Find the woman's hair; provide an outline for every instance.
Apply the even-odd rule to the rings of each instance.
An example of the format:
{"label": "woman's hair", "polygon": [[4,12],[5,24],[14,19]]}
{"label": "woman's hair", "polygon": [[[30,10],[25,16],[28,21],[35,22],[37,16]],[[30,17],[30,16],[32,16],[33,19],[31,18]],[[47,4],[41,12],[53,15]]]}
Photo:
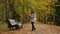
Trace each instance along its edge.
{"label": "woman's hair", "polygon": [[35,13],[34,12],[32,8],[31,13]]}

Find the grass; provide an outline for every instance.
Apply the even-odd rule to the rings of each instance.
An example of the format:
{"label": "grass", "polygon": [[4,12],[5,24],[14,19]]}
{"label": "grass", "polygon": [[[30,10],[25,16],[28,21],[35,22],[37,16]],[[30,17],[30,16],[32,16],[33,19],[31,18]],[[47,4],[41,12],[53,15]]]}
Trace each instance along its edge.
{"label": "grass", "polygon": [[7,29],[7,25],[4,21],[3,25],[1,22],[0,25],[0,29]]}

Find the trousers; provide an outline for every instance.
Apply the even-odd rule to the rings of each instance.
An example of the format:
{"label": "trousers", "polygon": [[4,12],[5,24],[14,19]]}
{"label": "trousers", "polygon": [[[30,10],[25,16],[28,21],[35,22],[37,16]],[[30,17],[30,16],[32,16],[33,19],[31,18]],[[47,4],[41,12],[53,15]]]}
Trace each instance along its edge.
{"label": "trousers", "polygon": [[32,31],[36,29],[34,25],[34,22],[31,22],[32,26]]}

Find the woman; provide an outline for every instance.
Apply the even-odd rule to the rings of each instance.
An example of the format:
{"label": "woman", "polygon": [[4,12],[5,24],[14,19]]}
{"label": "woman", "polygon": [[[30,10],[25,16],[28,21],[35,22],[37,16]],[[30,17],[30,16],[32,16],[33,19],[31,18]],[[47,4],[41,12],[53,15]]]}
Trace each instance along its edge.
{"label": "woman", "polygon": [[35,14],[33,10],[31,10],[31,17],[30,15],[31,19],[30,19],[32,26],[32,31],[37,29],[34,27],[34,18]]}

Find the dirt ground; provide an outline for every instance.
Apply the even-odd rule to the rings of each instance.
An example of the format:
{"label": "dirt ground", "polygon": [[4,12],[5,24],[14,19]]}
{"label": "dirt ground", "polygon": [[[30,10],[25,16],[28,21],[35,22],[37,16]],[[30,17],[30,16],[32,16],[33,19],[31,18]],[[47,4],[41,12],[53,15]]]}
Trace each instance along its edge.
{"label": "dirt ground", "polygon": [[24,24],[22,29],[16,30],[10,30],[10,31],[6,29],[7,30],[0,29],[0,34],[60,34],[60,27],[52,25],[42,24],[37,23],[39,24],[35,24],[36,30],[32,31],[31,30],[31,24],[30,23],[28,24]]}

